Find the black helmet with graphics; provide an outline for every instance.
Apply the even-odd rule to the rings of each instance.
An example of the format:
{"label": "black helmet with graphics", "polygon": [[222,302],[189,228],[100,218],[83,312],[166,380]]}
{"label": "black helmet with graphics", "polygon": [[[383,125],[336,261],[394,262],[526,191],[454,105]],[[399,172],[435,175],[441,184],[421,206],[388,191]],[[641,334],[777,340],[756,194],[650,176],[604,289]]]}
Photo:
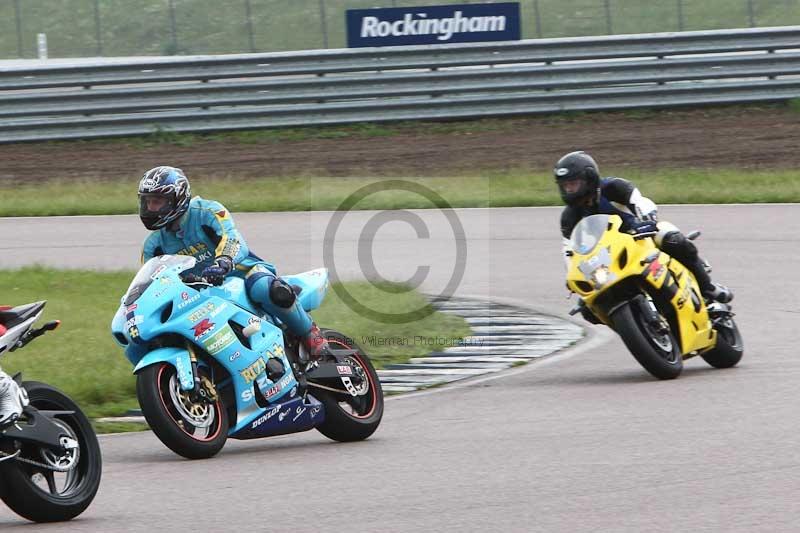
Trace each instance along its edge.
{"label": "black helmet with graphics", "polygon": [[562,200],[569,205],[577,205],[585,203],[586,199],[596,194],[599,185],[600,177],[598,165],[590,155],[582,151],[575,151],[565,155],[558,160],[554,169],[554,175]]}
{"label": "black helmet with graphics", "polygon": [[187,211],[191,198],[189,181],[181,169],[168,166],[158,166],[147,171],[143,176],[139,184],[138,194],[139,198],[139,215],[146,228],[150,230],[160,229],[179,218]]}

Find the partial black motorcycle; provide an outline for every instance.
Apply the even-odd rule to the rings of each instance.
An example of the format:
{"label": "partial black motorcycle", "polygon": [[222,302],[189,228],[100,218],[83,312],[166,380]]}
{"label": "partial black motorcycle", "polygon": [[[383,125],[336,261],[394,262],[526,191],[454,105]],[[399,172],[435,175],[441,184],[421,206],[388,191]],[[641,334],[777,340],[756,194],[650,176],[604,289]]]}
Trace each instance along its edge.
{"label": "partial black motorcycle", "polygon": [[[23,517],[36,522],[50,522],[70,520],[83,512],[95,497],[101,478],[102,462],[99,444],[95,433],[88,419],[76,404],[64,393],[47,384],[33,381],[21,381],[21,374],[13,377],[27,393],[29,403],[17,421],[0,429],[0,498],[15,512]],[[48,322],[38,329],[32,326],[41,315],[46,302],[41,301],[16,307],[0,307],[0,323],[6,330],[0,337],[0,356],[23,347],[37,337],[58,327],[59,321]]]}

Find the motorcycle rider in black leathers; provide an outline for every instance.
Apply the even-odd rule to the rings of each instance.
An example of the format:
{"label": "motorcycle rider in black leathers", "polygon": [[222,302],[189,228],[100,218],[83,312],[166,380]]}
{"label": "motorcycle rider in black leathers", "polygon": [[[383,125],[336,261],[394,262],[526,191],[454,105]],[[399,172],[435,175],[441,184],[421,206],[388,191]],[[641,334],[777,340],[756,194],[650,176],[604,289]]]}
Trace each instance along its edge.
{"label": "motorcycle rider in black leathers", "polygon": [[[590,155],[580,150],[560,157],[554,168],[554,176],[562,199],[566,205],[561,216],[561,230],[566,252],[572,230],[582,218],[595,214],[617,214],[624,220],[621,230],[636,234],[652,234],[658,248],[676,259],[689,269],[695,277],[706,300],[726,303],[732,300],[733,294],[727,287],[712,282],[706,268],[706,263],[699,257],[697,247],[671,223],[657,220],[657,206],[647,198],[629,181],[614,177],[601,178],[597,164]],[[584,309],[584,317],[593,322],[592,317],[585,317],[588,310]]]}

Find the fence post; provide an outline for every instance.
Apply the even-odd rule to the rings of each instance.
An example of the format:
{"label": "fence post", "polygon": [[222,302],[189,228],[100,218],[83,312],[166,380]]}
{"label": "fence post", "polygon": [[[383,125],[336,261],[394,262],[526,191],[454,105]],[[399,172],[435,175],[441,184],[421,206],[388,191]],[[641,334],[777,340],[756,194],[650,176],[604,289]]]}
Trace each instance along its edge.
{"label": "fence post", "polygon": [[683,0],[676,0],[677,6],[678,31],[684,31],[684,27],[683,4]]}
{"label": "fence post", "polygon": [[170,55],[176,55],[178,51],[178,45],[177,30],[174,0],[168,0],[168,2],[170,21],[171,36],[172,42],[172,51]]}
{"label": "fence post", "polygon": [[535,22],[536,34],[537,38],[542,38],[542,30],[540,12],[539,0],[533,0],[533,6]]}
{"label": "fence post", "polygon": [[97,50],[96,52],[98,56],[103,56],[103,46],[102,39],[101,26],[100,11],[99,0],[94,0],[94,13],[95,31]]}
{"label": "fence post", "polygon": [[327,26],[325,4],[325,0],[319,0],[319,8],[321,24],[321,29],[323,37],[323,43],[325,49],[329,48],[329,43]]}
{"label": "fence post", "polygon": [[611,0],[604,0],[604,6],[606,18],[607,34],[613,34],[610,4]]}
{"label": "fence post", "polygon": [[750,27],[754,27],[756,26],[755,19],[755,15],[753,3],[753,0],[747,0],[748,13],[749,25]]}
{"label": "fence post", "polygon": [[23,44],[22,27],[21,14],[20,9],[19,0],[14,0],[13,4],[14,6],[17,39],[18,57],[21,58],[23,57]]}
{"label": "fence post", "polygon": [[252,12],[250,0],[245,0],[246,23],[248,32],[250,51],[254,53],[256,52],[253,29]]}

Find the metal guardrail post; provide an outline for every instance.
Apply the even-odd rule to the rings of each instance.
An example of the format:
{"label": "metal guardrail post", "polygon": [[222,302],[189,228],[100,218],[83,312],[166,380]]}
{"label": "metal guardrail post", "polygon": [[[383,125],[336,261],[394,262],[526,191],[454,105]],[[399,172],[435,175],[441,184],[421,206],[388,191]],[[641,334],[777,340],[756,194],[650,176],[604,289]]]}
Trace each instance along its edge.
{"label": "metal guardrail post", "polygon": [[606,24],[607,34],[609,35],[613,34],[612,20],[611,15],[611,6],[610,4],[611,0],[604,0],[604,7],[606,19]]}
{"label": "metal guardrail post", "polygon": [[319,9],[321,25],[321,30],[323,38],[323,47],[327,49],[329,46],[328,31],[327,26],[325,4],[325,0],[319,0]]}
{"label": "metal guardrail post", "polygon": [[676,0],[677,7],[677,11],[678,31],[684,31],[684,21],[683,4],[683,0]]}
{"label": "metal guardrail post", "polygon": [[23,57],[23,47],[22,24],[19,0],[14,0],[13,4],[14,6],[17,39],[18,57],[21,58]]}
{"label": "metal guardrail post", "polygon": [[755,19],[755,15],[753,3],[753,0],[747,0],[748,18],[750,28],[751,27],[755,27],[756,25]]}
{"label": "metal guardrail post", "polygon": [[254,53],[257,51],[255,46],[253,25],[251,4],[251,0],[245,0],[245,7],[246,23],[248,34],[250,51]]}
{"label": "metal guardrail post", "polygon": [[532,0],[534,13],[536,33],[537,38],[542,38],[542,31],[540,11],[539,0]]}
{"label": "metal guardrail post", "polygon": [[96,49],[96,53],[99,57],[103,55],[103,47],[101,27],[100,11],[99,0],[94,0],[94,19],[95,25]]}
{"label": "metal guardrail post", "polygon": [[169,14],[170,19],[171,39],[172,40],[171,45],[172,50],[170,55],[175,55],[178,51],[178,47],[177,28],[175,11],[174,0],[168,0]]}

